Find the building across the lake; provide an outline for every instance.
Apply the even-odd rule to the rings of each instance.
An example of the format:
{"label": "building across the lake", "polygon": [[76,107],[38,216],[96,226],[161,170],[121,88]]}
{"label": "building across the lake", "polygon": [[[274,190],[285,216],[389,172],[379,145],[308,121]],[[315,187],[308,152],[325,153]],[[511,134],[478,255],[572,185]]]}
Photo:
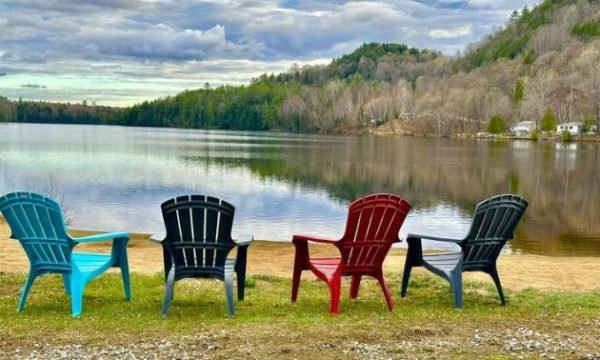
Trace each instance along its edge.
{"label": "building across the lake", "polygon": [[532,121],[521,121],[511,128],[511,132],[515,135],[525,135],[530,133],[535,127],[535,123]]}
{"label": "building across the lake", "polygon": [[556,130],[557,134],[562,134],[563,132],[567,132],[571,134],[572,135],[578,135],[582,133],[583,124],[580,122],[568,122],[570,123],[566,123],[560,124],[558,125]]}

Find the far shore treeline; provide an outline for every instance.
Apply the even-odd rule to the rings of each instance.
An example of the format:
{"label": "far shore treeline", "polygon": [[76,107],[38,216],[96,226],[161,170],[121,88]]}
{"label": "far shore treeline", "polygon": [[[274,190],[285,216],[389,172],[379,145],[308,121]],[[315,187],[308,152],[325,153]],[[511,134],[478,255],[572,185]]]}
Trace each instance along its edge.
{"label": "far shore treeline", "polygon": [[223,86],[212,88],[207,84],[201,88],[125,108],[108,107],[85,103],[65,104],[23,100],[13,101],[0,97],[0,122],[18,122],[121,125],[213,129],[290,131],[297,132],[344,133],[358,132],[388,122],[395,132],[422,135],[440,135],[445,136],[484,131],[502,132],[522,120],[534,121],[537,130],[550,130],[553,123],[577,122],[600,128],[600,2],[593,0],[545,0],[533,9],[515,10],[505,26],[455,56],[448,56],[434,50],[416,49],[403,44],[368,43],[326,65],[294,67],[281,74],[264,74],[245,86]]}

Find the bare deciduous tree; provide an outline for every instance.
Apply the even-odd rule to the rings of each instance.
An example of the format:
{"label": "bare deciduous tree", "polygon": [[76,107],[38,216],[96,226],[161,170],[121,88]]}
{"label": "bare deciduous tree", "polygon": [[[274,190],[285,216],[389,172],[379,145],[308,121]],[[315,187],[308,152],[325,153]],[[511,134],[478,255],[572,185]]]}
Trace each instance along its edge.
{"label": "bare deciduous tree", "polygon": [[62,191],[56,176],[52,171],[48,175],[47,182],[38,189],[36,191],[41,193],[56,201],[60,204],[66,224],[71,224],[75,218],[71,212],[71,205],[69,200],[65,196],[64,192]]}

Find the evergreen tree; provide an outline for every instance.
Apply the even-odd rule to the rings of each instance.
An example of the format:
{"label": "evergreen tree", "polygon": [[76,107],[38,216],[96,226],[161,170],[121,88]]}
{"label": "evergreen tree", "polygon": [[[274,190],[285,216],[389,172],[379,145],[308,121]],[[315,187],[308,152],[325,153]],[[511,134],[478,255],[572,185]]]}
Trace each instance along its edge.
{"label": "evergreen tree", "polygon": [[556,128],[557,123],[556,118],[551,109],[547,107],[547,109],[541,120],[540,125],[542,131],[554,131]]}
{"label": "evergreen tree", "polygon": [[515,83],[515,86],[513,96],[513,100],[514,104],[518,106],[524,98],[524,83],[522,79],[523,78],[518,78]]}
{"label": "evergreen tree", "polygon": [[490,121],[488,125],[488,132],[494,134],[499,134],[503,133],[506,129],[506,123],[502,116],[498,115],[494,115],[490,120]]}

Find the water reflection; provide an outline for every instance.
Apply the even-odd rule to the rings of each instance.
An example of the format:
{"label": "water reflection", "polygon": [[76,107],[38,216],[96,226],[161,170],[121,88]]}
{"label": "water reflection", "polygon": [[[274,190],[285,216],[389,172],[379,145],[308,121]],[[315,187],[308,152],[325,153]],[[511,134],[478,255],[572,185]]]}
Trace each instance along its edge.
{"label": "water reflection", "polygon": [[[348,139],[355,146],[330,149],[327,153],[301,154],[289,154],[286,171],[302,181],[317,183],[327,187],[330,193],[341,198],[350,199],[369,191],[388,191],[402,194],[411,200],[416,209],[428,209],[442,203],[450,204],[460,210],[458,218],[464,221],[470,216],[477,201],[497,193],[512,192],[523,194],[530,202],[530,207],[519,229],[519,237],[511,244],[514,251],[554,255],[600,255],[600,225],[596,220],[600,209],[599,178],[597,168],[600,162],[598,143],[557,144],[552,142],[465,141],[440,139],[386,138]],[[447,227],[439,226],[433,230],[447,235]]]}
{"label": "water reflection", "polygon": [[596,220],[600,209],[599,178],[596,168],[600,165],[599,144],[516,141],[485,141],[403,138],[313,136],[283,134],[51,125],[0,125],[0,193],[20,189],[41,189],[51,173],[70,202],[76,227],[154,232],[163,230],[158,204],[169,197],[185,193],[204,193],[218,195],[234,203],[237,208],[235,231],[255,233],[258,238],[288,240],[293,233],[313,232],[338,238],[343,230],[348,202],[367,193],[382,191],[397,193],[409,199],[414,207],[402,231],[434,234],[459,237],[467,231],[475,204],[490,195],[507,192],[522,194],[531,204],[512,244],[512,251],[541,254],[600,256],[600,226]]}

